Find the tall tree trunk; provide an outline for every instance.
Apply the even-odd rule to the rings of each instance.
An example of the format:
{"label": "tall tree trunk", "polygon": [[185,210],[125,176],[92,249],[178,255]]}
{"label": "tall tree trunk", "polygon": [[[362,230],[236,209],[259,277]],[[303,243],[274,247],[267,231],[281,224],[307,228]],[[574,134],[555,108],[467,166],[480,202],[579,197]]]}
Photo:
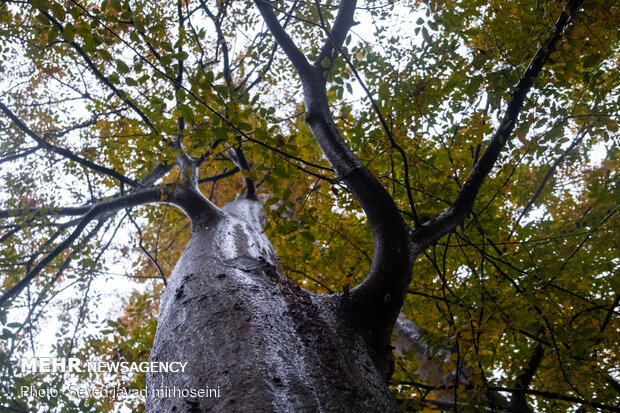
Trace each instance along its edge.
{"label": "tall tree trunk", "polygon": [[[224,214],[200,225],[194,225],[191,240],[173,272],[161,301],[159,322],[150,361],[176,361],[187,362],[185,373],[152,373],[147,376],[148,397],[147,408],[148,412],[223,411],[325,412],[330,411],[398,411],[388,389],[391,348],[371,344],[349,315],[349,296],[343,294],[317,295],[301,289],[280,273],[275,252],[262,231],[262,206],[256,201],[239,199],[223,207]],[[192,398],[176,397],[153,397],[153,389],[219,389],[219,397]]]}

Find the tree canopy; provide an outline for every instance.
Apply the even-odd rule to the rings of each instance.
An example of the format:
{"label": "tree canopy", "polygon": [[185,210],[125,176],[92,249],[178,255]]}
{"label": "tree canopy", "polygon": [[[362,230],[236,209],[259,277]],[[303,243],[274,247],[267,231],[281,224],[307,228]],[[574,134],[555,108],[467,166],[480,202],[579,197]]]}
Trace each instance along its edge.
{"label": "tree canopy", "polygon": [[[414,238],[434,234],[418,255],[401,312],[425,331],[421,339],[437,352],[451,348],[443,369],[455,372],[455,384],[442,388],[454,393],[459,409],[495,408],[494,399],[520,397],[537,411],[614,410],[620,404],[618,202],[620,83],[620,5],[616,0],[522,1],[370,0],[359,2],[277,0],[236,1],[54,0],[0,1],[0,239],[1,407],[21,411],[115,411],[123,404],[139,409],[141,400],[109,397],[35,399],[19,395],[19,385],[41,382],[54,386],[87,380],[143,387],[144,376],[82,377],[25,374],[16,367],[19,356],[36,354],[50,323],[57,327],[51,352],[61,357],[147,359],[157,323],[158,296],[190,236],[186,216],[173,206],[188,171],[183,159],[197,168],[199,189],[218,207],[249,191],[263,202],[267,217],[265,232],[277,251],[281,270],[304,289],[325,294],[348,291],[373,276],[373,250],[379,247],[370,220],[381,221],[384,210],[363,211],[364,195],[341,170],[355,171],[357,166],[334,164],[340,147],[325,147],[307,109],[314,97],[303,81],[306,67],[323,67],[330,111],[344,141],[388,193]],[[439,386],[419,376],[417,360],[405,353],[398,356],[391,387],[403,410],[414,411],[437,406],[431,392]],[[356,18],[342,31],[345,8]],[[110,304],[110,288],[123,292]]]}

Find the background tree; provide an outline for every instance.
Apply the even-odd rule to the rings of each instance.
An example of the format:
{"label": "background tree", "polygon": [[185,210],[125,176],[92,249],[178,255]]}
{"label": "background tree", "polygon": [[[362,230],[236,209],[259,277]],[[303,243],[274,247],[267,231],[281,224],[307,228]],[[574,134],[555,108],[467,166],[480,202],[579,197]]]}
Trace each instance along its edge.
{"label": "background tree", "polygon": [[[197,1],[1,1],[0,9],[2,198],[1,229],[2,408],[11,410],[106,411],[125,405],[144,410],[140,400],[115,398],[23,397],[17,389],[26,383],[61,388],[75,382],[143,387],[144,376],[33,375],[18,371],[14,361],[22,355],[36,355],[50,319],[57,327],[55,355],[128,360],[188,360],[191,374],[146,377],[146,384],[184,387],[221,386],[221,399],[148,399],[148,410],[194,409],[304,411],[336,410],[387,411],[425,409],[527,411],[619,410],[618,327],[617,180],[620,12],[617,1],[423,2]],[[100,312],[111,284],[127,293],[133,288],[127,277],[142,281],[129,298],[119,298],[111,317]]]}

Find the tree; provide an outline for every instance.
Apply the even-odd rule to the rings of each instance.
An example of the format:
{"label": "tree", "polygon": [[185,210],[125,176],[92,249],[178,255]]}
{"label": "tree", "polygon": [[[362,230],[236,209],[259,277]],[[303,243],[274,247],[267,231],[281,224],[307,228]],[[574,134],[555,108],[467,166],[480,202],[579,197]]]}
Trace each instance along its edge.
{"label": "tree", "polygon": [[[150,348],[150,361],[188,361],[186,374],[147,374],[148,388],[220,388],[221,398],[147,397],[146,411],[389,411],[437,408],[459,411],[616,411],[619,399],[617,237],[618,76],[620,7],[614,0],[403,2],[198,1],[189,2],[39,0],[1,2],[0,10],[3,93],[0,100],[3,177],[2,245],[2,407],[14,411],[46,408],[62,411],[113,411],[124,402],[140,410],[135,401],[111,397],[28,397],[18,392],[20,385],[42,382],[57,388],[95,378],[28,374],[14,367],[18,355],[36,351],[36,336],[49,316],[59,318],[57,356],[143,358]],[[124,303],[124,313],[101,330],[83,329],[97,318],[96,274],[109,272],[114,259],[133,263],[132,276],[151,281]],[[140,258],[118,243],[121,233],[131,233]],[[372,28],[372,42],[356,32],[356,17]],[[144,376],[118,377],[113,381],[143,387]]]}

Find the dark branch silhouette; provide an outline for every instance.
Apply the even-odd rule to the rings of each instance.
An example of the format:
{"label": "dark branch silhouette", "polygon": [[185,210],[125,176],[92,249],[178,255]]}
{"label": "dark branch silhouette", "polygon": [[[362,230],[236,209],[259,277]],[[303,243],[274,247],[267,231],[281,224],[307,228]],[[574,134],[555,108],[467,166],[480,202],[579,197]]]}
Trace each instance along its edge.
{"label": "dark branch silhouette", "polygon": [[556,21],[548,36],[532,58],[527,68],[513,90],[503,118],[491,139],[489,144],[470,172],[456,199],[450,207],[436,219],[416,227],[412,233],[414,243],[432,244],[462,223],[470,213],[478,193],[485,179],[494,166],[506,144],[510,139],[526,99],[536,79],[551,55],[556,49],[559,41],[583,2],[582,0],[570,0]]}
{"label": "dark branch silhouette", "polygon": [[16,116],[7,106],[0,102],[0,110],[23,132],[29,136],[43,148],[51,152],[56,153],[68,159],[95,171],[108,175],[120,181],[133,187],[141,186],[138,182],[123,175],[115,170],[98,165],[81,157],[66,149],[54,145],[48,142],[43,138],[38,135]]}

